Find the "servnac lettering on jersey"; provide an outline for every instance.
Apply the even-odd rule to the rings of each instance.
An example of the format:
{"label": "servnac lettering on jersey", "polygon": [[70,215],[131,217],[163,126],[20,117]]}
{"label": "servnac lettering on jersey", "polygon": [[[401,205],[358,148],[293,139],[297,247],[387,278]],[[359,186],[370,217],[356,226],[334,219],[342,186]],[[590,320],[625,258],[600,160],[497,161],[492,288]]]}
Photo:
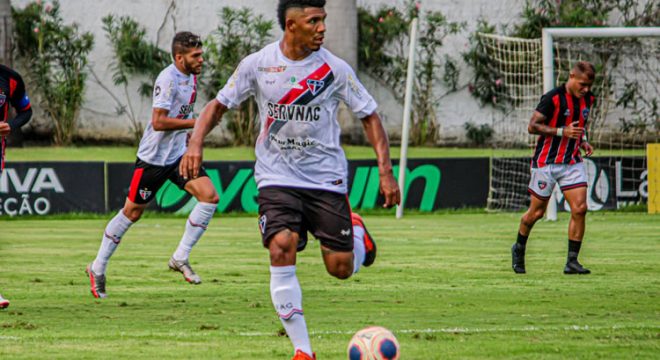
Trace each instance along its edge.
{"label": "servnac lettering on jersey", "polygon": [[280,104],[269,102],[267,103],[268,109],[268,116],[279,121],[293,121],[306,122],[319,121],[321,108],[320,106],[294,105]]}

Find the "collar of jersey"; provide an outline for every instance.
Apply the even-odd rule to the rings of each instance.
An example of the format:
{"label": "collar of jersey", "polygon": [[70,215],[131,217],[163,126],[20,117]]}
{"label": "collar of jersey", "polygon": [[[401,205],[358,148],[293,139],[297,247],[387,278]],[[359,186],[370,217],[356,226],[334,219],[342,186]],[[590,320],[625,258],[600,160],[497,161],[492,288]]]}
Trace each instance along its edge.
{"label": "collar of jersey", "polygon": [[183,73],[177,68],[175,64],[172,64],[172,66],[174,70],[176,75],[181,77],[184,78],[189,79],[190,77],[190,75],[187,75]]}
{"label": "collar of jersey", "polygon": [[280,39],[280,40],[276,42],[276,45],[278,56],[283,62],[294,65],[304,64],[305,63],[314,60],[317,55],[321,50],[314,52],[313,52],[308,56],[305,58],[301,60],[294,60],[290,59],[284,55],[281,49],[280,44],[283,40],[284,39]]}

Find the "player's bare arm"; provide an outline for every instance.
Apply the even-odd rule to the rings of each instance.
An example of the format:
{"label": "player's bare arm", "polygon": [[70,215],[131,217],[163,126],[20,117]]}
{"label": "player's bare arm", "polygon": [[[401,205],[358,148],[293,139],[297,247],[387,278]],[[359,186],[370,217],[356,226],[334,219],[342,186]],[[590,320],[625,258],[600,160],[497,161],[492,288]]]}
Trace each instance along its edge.
{"label": "player's bare arm", "polygon": [[152,112],[152,119],[151,119],[154,130],[159,131],[180,130],[193,128],[195,124],[195,119],[181,119],[168,117],[169,110],[160,108],[154,108]]}
{"label": "player's bare arm", "polygon": [[219,124],[223,115],[227,110],[227,106],[214,99],[206,104],[194,125],[193,133],[190,138],[189,145],[186,152],[182,158],[179,166],[179,170],[182,177],[186,179],[197,178],[203,157],[202,153],[203,141],[206,136],[213,128]]}
{"label": "player's bare arm", "polygon": [[391,162],[390,158],[388,138],[379,116],[375,111],[374,113],[362,119],[362,123],[367,137],[374,149],[377,157],[380,179],[380,192],[384,195],[385,199],[384,207],[387,208],[400,204],[401,197],[398,185],[393,175]]}
{"label": "player's bare arm", "polygon": [[532,116],[528,125],[528,132],[534,135],[557,136],[561,136],[573,139],[577,139],[581,138],[584,132],[584,128],[578,126],[578,122],[574,122],[563,128],[557,128],[546,125],[546,116],[536,110]]}

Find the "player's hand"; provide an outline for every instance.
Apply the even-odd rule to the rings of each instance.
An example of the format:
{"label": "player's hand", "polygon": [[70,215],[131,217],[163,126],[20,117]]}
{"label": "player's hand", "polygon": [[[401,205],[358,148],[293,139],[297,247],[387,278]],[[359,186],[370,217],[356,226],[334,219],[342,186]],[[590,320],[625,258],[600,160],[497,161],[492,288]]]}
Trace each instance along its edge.
{"label": "player's hand", "polygon": [[7,136],[10,134],[11,130],[11,129],[8,123],[4,122],[0,122],[0,136]]}
{"label": "player's hand", "polygon": [[584,132],[584,128],[582,127],[576,126],[580,123],[576,121],[563,128],[563,136],[572,139],[580,139],[582,136]]}
{"label": "player's hand", "polygon": [[390,208],[396,205],[400,204],[401,198],[400,190],[392,172],[388,172],[390,173],[380,175],[380,193],[384,195],[385,199],[384,208]]}
{"label": "player's hand", "polygon": [[201,146],[190,146],[185,153],[182,158],[179,165],[179,171],[181,176],[185,179],[196,179],[198,176],[200,167],[202,163],[202,151]]}
{"label": "player's hand", "polygon": [[583,150],[584,150],[586,158],[592,155],[593,153],[593,148],[589,143],[585,141],[580,145]]}

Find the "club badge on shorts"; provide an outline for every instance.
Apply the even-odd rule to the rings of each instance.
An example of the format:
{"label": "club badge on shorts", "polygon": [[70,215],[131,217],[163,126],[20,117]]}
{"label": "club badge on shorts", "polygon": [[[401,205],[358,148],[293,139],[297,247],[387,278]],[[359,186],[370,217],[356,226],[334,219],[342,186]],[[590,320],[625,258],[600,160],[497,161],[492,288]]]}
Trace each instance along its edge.
{"label": "club badge on shorts", "polygon": [[140,189],[139,192],[140,197],[144,200],[147,200],[151,195],[152,193],[153,192],[145,189]]}
{"label": "club badge on shorts", "polygon": [[539,180],[537,184],[538,184],[539,189],[544,190],[547,186],[547,182],[543,181],[544,180]]}

